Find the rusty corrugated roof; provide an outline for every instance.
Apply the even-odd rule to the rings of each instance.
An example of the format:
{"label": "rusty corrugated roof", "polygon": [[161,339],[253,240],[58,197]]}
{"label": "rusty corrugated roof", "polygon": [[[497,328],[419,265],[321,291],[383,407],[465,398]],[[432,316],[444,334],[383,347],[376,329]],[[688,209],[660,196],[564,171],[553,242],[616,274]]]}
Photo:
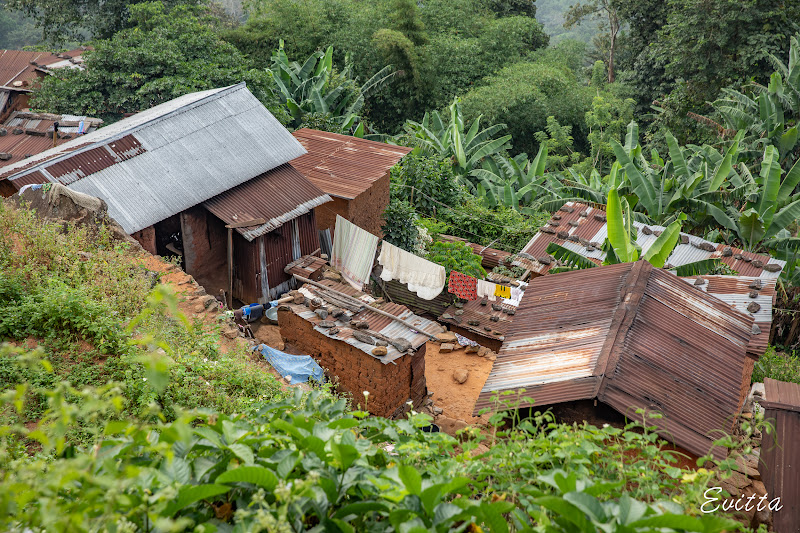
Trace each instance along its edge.
{"label": "rusty corrugated roof", "polygon": [[10,154],[10,158],[0,160],[0,168],[20,161],[32,155],[36,155],[53,147],[52,131],[54,123],[59,121],[59,133],[56,144],[58,146],[77,136],[82,121],[84,134],[95,130],[102,123],[102,119],[82,116],[48,114],[16,111],[0,127],[0,154],[5,154],[4,158]]}
{"label": "rusty corrugated roof", "polygon": [[[772,308],[777,294],[775,289],[777,280],[773,278],[769,279],[741,276],[704,275],[681,278],[696,287],[718,298],[740,312],[753,317],[757,330],[752,333],[747,352],[756,359],[764,354],[768,346],[772,320]],[[756,303],[760,309],[752,312],[748,309],[751,303]]]}
{"label": "rusty corrugated roof", "polygon": [[[503,340],[514,317],[508,311],[516,312],[516,306],[504,303],[499,299],[495,302],[487,302],[485,306],[481,304],[482,300],[466,301],[461,309],[451,305],[438,319],[439,322],[450,324],[469,330],[484,337]],[[458,314],[459,310],[464,313]],[[496,320],[491,319],[496,316]]]}
{"label": "rusty corrugated roof", "polygon": [[762,406],[766,408],[787,410],[789,411],[800,412],[800,384],[785,382],[776,380],[769,378],[765,378],[764,382],[765,390],[765,395],[764,400],[759,402]]}
{"label": "rusty corrugated roof", "polygon": [[[404,306],[392,303],[376,304],[376,308],[402,319],[411,324],[419,326],[418,331],[412,330],[406,326],[370,310],[370,305],[375,299],[353,288],[347,284],[339,283],[329,280],[320,280],[320,283],[334,290],[363,301],[366,307],[358,313],[346,312],[354,321],[366,321],[369,325],[368,330],[373,331],[392,339],[403,339],[408,341],[415,350],[427,342],[428,336],[418,332],[425,331],[434,335],[442,330],[437,323],[414,314]],[[359,341],[353,337],[353,330],[347,322],[335,321],[339,331],[334,335],[330,335],[330,329],[317,326],[323,320],[304,304],[287,304],[297,316],[315,324],[314,329],[332,338],[336,338],[353,346],[384,363],[388,364],[404,355],[391,345],[387,346],[387,356],[377,357],[371,353],[376,346]],[[308,298],[316,297],[322,290],[307,283],[298,290]],[[327,320],[333,320],[332,316]]]}
{"label": "rusty corrugated roof", "polygon": [[285,163],[208,200],[203,204],[210,212],[228,224],[260,218],[267,219],[263,225],[235,228],[249,241],[273,230],[285,223],[332,199],[324,193],[289,164]]}
{"label": "rusty corrugated roof", "polygon": [[[80,57],[84,50],[80,49],[55,55],[47,52],[26,51],[18,50],[0,50],[0,86],[6,86],[15,89],[31,89],[32,82],[38,77],[36,69],[48,70],[52,68],[70,67],[77,68],[83,63]],[[14,82],[23,82],[20,87],[15,86]]]}
{"label": "rusty corrugated roof", "polygon": [[381,178],[412,149],[407,147],[391,145],[344,135],[304,128],[293,132],[294,137],[301,143],[308,153],[293,160],[290,163],[327,194],[346,199],[353,199],[370,188],[374,182]]}
{"label": "rusty corrugated roof", "polygon": [[[600,248],[607,237],[605,213],[602,209],[574,202],[567,202],[533,238],[523,248],[522,253],[532,256],[535,260],[518,262],[536,274],[544,274],[555,266],[555,262],[546,263],[537,260],[547,256],[546,249],[550,242],[554,242],[590,259],[599,265],[606,256]],[[667,264],[675,267],[710,258],[719,259],[742,276],[754,276],[764,278],[777,278],[786,262],[766,255],[752,253],[722,244],[711,242],[695,236],[682,233],[682,240],[675,248],[668,259]],[[651,246],[664,227],[633,222],[637,229],[637,242],[642,248],[643,253]],[[764,264],[776,265],[774,273],[763,268]],[[726,248],[730,248],[728,257]]]}
{"label": "rusty corrugated roof", "polygon": [[706,454],[716,437],[712,430],[730,431],[741,407],[743,380],[747,367],[746,347],[749,343],[753,319],[669,273],[640,261],[535,278],[530,282],[476,406],[476,411],[492,406],[491,397],[494,393],[522,388],[539,405],[596,397],[629,417],[634,417],[636,408],[662,412],[663,418],[652,421],[662,435],[698,455]]}

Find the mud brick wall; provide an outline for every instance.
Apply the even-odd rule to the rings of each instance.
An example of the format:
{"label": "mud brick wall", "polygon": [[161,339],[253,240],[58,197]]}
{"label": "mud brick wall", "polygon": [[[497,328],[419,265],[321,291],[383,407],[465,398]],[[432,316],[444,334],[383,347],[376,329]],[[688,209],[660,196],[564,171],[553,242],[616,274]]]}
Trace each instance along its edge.
{"label": "mud brick wall", "polygon": [[333,239],[336,219],[336,214],[340,215],[354,224],[379,237],[384,237],[381,228],[384,222],[383,213],[390,201],[390,173],[387,172],[384,176],[377,180],[365,191],[352,200],[348,200],[334,197],[332,202],[326,203],[314,209],[318,230],[330,229]]}
{"label": "mud brick wall", "polygon": [[347,218],[354,224],[379,237],[382,238],[383,234],[381,228],[384,222],[383,213],[390,201],[390,173],[387,172],[385,175],[373,183],[371,187],[349,202]]}
{"label": "mud brick wall", "polygon": [[130,235],[137,241],[138,241],[144,250],[153,255],[157,255],[155,229],[152,225]]}
{"label": "mud brick wall", "polygon": [[[306,354],[311,355],[323,368],[329,377],[337,376],[340,391],[348,393],[352,396],[354,408],[359,404],[364,405],[363,391],[370,391],[367,410],[374,415],[390,417],[396,412],[402,412],[404,403],[412,398],[412,359],[421,359],[421,371],[418,378],[414,380],[413,386],[416,391],[424,390],[424,353],[418,353],[412,356],[408,355],[393,361],[397,364],[384,364],[375,358],[337,338],[330,338],[313,329],[313,324],[296,315],[291,310],[279,310],[278,317],[281,334],[285,341],[295,346]],[[416,367],[420,367],[418,361]]]}

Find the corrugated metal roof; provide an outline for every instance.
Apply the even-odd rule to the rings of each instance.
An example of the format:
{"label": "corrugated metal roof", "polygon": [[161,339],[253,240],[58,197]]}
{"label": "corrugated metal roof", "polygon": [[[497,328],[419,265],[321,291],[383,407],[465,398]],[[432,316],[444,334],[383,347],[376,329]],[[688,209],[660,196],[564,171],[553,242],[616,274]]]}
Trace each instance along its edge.
{"label": "corrugated metal roof", "polygon": [[[466,301],[461,309],[451,305],[438,319],[439,322],[450,324],[469,330],[483,337],[497,339],[503,341],[511,323],[514,317],[503,310],[516,312],[516,306],[504,303],[499,298],[497,302],[489,302],[485,305],[481,305],[481,300]],[[459,316],[458,311],[464,311]],[[450,315],[446,318],[444,314]],[[491,319],[496,316],[496,320]]]}
{"label": "corrugated metal roof", "polygon": [[10,154],[12,158],[5,160],[0,160],[0,169],[21,161],[27,156],[36,155],[53,147],[52,135],[54,123],[59,121],[59,132],[56,145],[59,146],[78,136],[81,121],[84,133],[89,133],[96,130],[103,121],[101,119],[83,116],[48,114],[16,111],[11,115],[0,128],[0,153]]}
{"label": "corrugated metal roof", "polygon": [[294,137],[307,149],[307,154],[294,160],[290,163],[327,194],[346,199],[353,199],[371,187],[373,183],[382,177],[412,149],[343,135],[304,128],[293,132]]}
{"label": "corrugated metal roof", "polygon": [[[80,56],[84,50],[80,49],[56,55],[46,52],[14,50],[0,50],[0,86],[10,86],[17,81],[26,82],[25,89],[31,89],[31,82],[38,77],[36,71],[38,69],[48,70],[62,67],[79,68],[82,63]],[[69,56],[74,60],[72,61],[65,56]]]}
{"label": "corrugated metal roof", "polygon": [[644,261],[536,277],[530,282],[476,406],[476,411],[491,406],[491,396],[496,392],[523,388],[539,405],[596,397],[630,417],[637,408],[662,412],[664,418],[652,422],[666,438],[699,455],[707,453],[715,437],[709,433],[714,429],[729,431],[740,408],[747,366],[746,347],[750,340],[752,319],[673,275]]}
{"label": "corrugated metal roof", "polygon": [[[419,327],[417,332],[404,325],[370,310],[369,304],[375,302],[375,299],[354,289],[348,285],[328,280],[321,280],[320,283],[332,289],[365,302],[365,308],[357,313],[345,312],[353,321],[366,321],[369,325],[368,329],[392,339],[406,339],[415,350],[427,342],[428,336],[418,332],[425,331],[435,335],[442,330],[437,323],[414,314],[407,308],[401,305],[390,303],[376,304],[376,308],[389,313]],[[353,330],[347,322],[336,321],[336,327],[340,330],[334,335],[330,335],[330,329],[317,326],[322,320],[315,312],[301,304],[288,304],[294,313],[305,320],[315,324],[314,329],[327,336],[348,343],[385,364],[388,364],[404,355],[391,345],[387,346],[387,356],[377,357],[371,353],[375,345],[365,343],[353,338]],[[316,297],[321,290],[314,286],[307,284],[298,289],[308,298]],[[332,316],[327,320],[333,320]]]}
{"label": "corrugated metal roof", "polygon": [[[550,220],[525,246],[522,251],[536,259],[546,256],[546,248],[549,243],[554,242],[584,256],[599,264],[606,258],[600,247],[608,236],[604,210],[575,202],[567,202]],[[771,273],[763,268],[763,264],[773,264],[783,268],[786,262],[772,258],[767,255],[755,254],[721,244],[711,242],[695,236],[682,233],[683,242],[679,242],[667,260],[667,264],[675,267],[710,258],[719,259],[742,276],[755,276],[767,279],[780,277],[780,270]],[[633,222],[637,230],[637,242],[642,248],[642,253],[646,252],[665,228],[661,226],[644,224]],[[536,260],[528,262],[517,262],[538,274],[544,274],[555,266],[555,262],[548,264]],[[725,256],[726,248],[730,248],[730,254]]]}
{"label": "corrugated metal roof", "polygon": [[209,211],[228,224],[260,218],[266,219],[266,223],[256,227],[250,226],[235,229],[249,241],[273,230],[285,223],[331,200],[330,196],[326,195],[289,164],[285,163],[277,167],[208,200],[203,204]]}
{"label": "corrugated metal roof", "polygon": [[[768,346],[772,320],[772,308],[777,294],[775,289],[777,280],[743,276],[713,276],[705,275],[682,278],[687,282],[699,289],[713,295],[733,308],[742,313],[753,317],[755,325],[758,326],[758,332],[752,334],[748,346],[748,353],[756,359],[764,354]],[[756,312],[752,312],[747,308],[753,303],[758,304],[759,308]],[[702,281],[700,285],[696,284],[699,277]]]}
{"label": "corrugated metal roof", "polygon": [[[50,181],[68,182],[71,189],[101,198],[108,204],[110,214],[130,234],[220,194],[303,154],[305,150],[247,89],[244,82],[234,86],[188,94],[142,112],[18,163],[4,167],[3,172],[16,187],[28,174],[39,172]],[[57,168],[59,179],[49,171]]]}

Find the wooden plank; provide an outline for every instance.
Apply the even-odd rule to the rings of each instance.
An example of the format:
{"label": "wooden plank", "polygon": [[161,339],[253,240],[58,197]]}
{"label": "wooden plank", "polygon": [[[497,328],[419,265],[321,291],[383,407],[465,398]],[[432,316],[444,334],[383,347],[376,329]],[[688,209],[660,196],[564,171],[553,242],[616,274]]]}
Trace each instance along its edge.
{"label": "wooden plank", "polygon": [[232,228],[228,228],[227,258],[228,276],[228,308],[233,310],[233,232]]}

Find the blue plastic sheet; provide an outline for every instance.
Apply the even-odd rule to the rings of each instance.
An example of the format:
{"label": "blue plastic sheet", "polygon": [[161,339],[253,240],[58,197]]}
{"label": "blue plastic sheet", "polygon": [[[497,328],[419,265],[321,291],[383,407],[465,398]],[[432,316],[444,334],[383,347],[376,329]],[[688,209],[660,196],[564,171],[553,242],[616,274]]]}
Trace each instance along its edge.
{"label": "blue plastic sheet", "polygon": [[313,358],[307,355],[293,355],[282,352],[261,343],[257,348],[265,358],[283,377],[287,376],[291,376],[291,384],[304,383],[311,379],[322,382],[323,378],[323,369],[315,362]]}

